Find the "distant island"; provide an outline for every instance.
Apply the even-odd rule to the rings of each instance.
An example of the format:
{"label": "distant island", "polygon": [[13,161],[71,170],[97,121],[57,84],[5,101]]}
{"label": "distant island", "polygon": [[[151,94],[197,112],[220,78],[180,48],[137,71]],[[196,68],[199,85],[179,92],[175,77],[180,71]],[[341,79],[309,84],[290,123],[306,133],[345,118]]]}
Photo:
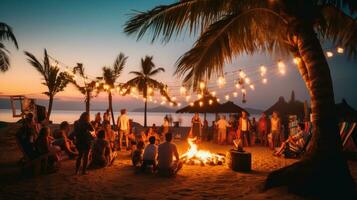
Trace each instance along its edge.
{"label": "distant island", "polygon": [[[176,111],[176,109],[170,108],[163,106],[158,106],[153,108],[149,108],[148,107],[147,112],[163,112],[172,113]],[[143,107],[141,108],[136,108],[131,110],[131,112],[144,112],[144,108]]]}

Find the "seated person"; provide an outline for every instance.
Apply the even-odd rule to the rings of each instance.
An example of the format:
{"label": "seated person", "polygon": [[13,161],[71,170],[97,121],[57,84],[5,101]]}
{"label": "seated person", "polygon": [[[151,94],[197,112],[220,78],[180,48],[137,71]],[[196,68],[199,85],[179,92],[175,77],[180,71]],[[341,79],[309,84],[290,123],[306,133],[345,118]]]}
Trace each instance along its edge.
{"label": "seated person", "polygon": [[305,145],[305,141],[306,142],[309,135],[309,133],[305,132],[305,124],[303,123],[299,123],[298,126],[298,133],[292,136],[289,136],[289,137],[286,141],[282,143],[280,147],[274,154],[276,156],[280,156],[288,152],[295,153],[297,153],[301,151]]}
{"label": "seated person", "polygon": [[144,147],[144,143],[141,141],[139,141],[136,148],[132,152],[132,162],[134,167],[135,165],[135,167],[139,165],[141,165],[142,161],[142,156]]}
{"label": "seated person", "polygon": [[73,157],[77,155],[78,155],[78,153],[73,142],[68,138],[68,134],[70,130],[70,126],[68,122],[67,121],[63,121],[60,125],[60,129],[55,131],[53,135],[54,137],[54,139],[53,144],[58,146],[68,154],[68,156]]}
{"label": "seated person", "polygon": [[35,142],[35,148],[39,155],[49,154],[48,158],[47,169],[45,169],[46,171],[49,170],[57,170],[56,164],[60,161],[60,154],[61,152],[60,147],[56,146],[57,145],[52,145],[52,139],[50,136],[50,130],[48,127],[44,127],[40,129],[39,135]]}
{"label": "seated person", "polygon": [[90,164],[90,167],[94,168],[98,168],[105,167],[113,163],[115,156],[115,155],[116,154],[112,153],[109,142],[106,140],[105,139],[105,132],[104,130],[100,130],[98,133],[97,139],[94,142],[92,146],[92,160]]}
{"label": "seated person", "polygon": [[112,129],[110,123],[106,122],[103,122],[103,129],[105,132],[105,141],[106,139],[109,143],[112,150],[114,150],[115,146],[115,142],[116,134]]}
{"label": "seated person", "polygon": [[149,139],[150,144],[146,146],[144,151],[143,158],[143,162],[141,166],[142,172],[143,170],[144,172],[148,165],[152,165],[153,167],[153,171],[156,171],[156,165],[157,149],[157,145],[155,145],[155,140],[157,139],[153,136],[152,135]]}
{"label": "seated person", "polygon": [[141,141],[145,143],[143,144],[148,144],[149,140],[148,142],[148,138],[145,132],[144,131],[140,131],[140,135],[139,136],[138,141]]}
{"label": "seated person", "polygon": [[[172,140],[172,133],[167,133],[166,135],[165,133],[165,138],[166,142],[163,143],[158,146],[158,173],[162,175],[169,176],[175,175],[182,167],[182,162],[180,162],[180,160],[176,145],[171,142]],[[173,161],[173,157],[175,157],[175,161]]]}
{"label": "seated person", "polygon": [[28,113],[25,118],[24,121],[23,126],[17,131],[16,136],[17,139],[21,147],[26,155],[29,159],[33,159],[37,157],[38,155],[36,151],[35,146],[34,144],[38,134],[38,127],[34,120],[34,117],[32,113]]}
{"label": "seated person", "polygon": [[147,138],[153,137],[152,136],[156,138],[156,143],[157,145],[160,144],[160,135],[156,132],[155,132],[153,128],[150,128],[148,129]]}

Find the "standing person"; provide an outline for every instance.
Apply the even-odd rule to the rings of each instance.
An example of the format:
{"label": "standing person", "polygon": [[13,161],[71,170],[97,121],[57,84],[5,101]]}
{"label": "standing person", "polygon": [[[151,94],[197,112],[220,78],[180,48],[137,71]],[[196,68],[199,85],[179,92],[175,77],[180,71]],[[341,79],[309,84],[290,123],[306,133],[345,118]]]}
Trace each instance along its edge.
{"label": "standing person", "polygon": [[227,131],[227,127],[230,127],[229,123],[226,120],[224,115],[222,115],[218,121],[216,123],[217,128],[218,132],[218,143],[221,144],[225,144],[226,142]]}
{"label": "standing person", "polygon": [[74,132],[75,142],[77,149],[79,153],[78,157],[76,161],[76,169],[75,173],[79,175],[79,172],[82,160],[83,160],[82,173],[83,174],[87,174],[86,169],[87,171],[88,158],[91,147],[92,142],[94,138],[90,132],[95,130],[94,129],[90,122],[90,117],[89,113],[85,112],[83,112],[80,117],[79,120],[76,121],[74,125]]}
{"label": "standing person", "polygon": [[203,123],[203,127],[202,132],[203,130],[202,135],[202,140],[208,141],[209,128],[208,121],[205,119]]}
{"label": "standing person", "polygon": [[191,121],[192,124],[191,129],[191,133],[192,131],[191,137],[201,137],[202,126],[201,121],[201,120],[198,113],[195,113]]}
{"label": "standing person", "polygon": [[268,121],[266,117],[265,113],[262,113],[260,118],[259,119],[258,124],[258,128],[259,136],[261,143],[263,146],[267,146],[268,144],[267,138],[268,130]]}
{"label": "standing person", "polygon": [[253,117],[251,123],[250,121],[251,126],[249,127],[251,127],[250,132],[250,137],[251,135],[250,140],[251,138],[250,144],[254,145],[254,143],[255,145],[258,139],[257,132],[257,123],[255,117]]}
{"label": "standing person", "polygon": [[238,133],[239,137],[242,141],[243,142],[243,146],[250,146],[250,125],[248,117],[246,112],[244,111],[242,111],[242,115],[239,119],[238,126]]}
{"label": "standing person", "polygon": [[129,143],[128,136],[130,129],[129,118],[128,118],[126,109],[122,109],[121,111],[121,115],[118,117],[117,124],[119,132],[119,150],[123,149],[122,148],[123,137],[125,137],[126,146],[125,146],[127,150],[129,147]]}
{"label": "standing person", "polygon": [[115,144],[116,132],[113,131],[111,126],[110,123],[106,122],[104,122],[102,127],[105,132],[105,140],[108,141],[112,151],[113,149],[114,151]]}
{"label": "standing person", "polygon": [[165,134],[169,132],[169,119],[167,114],[164,118],[164,121],[162,126],[162,130],[161,135],[163,139],[165,135]]}
{"label": "standing person", "polygon": [[233,140],[235,139],[236,132],[236,128],[235,121],[236,121],[233,115],[230,115],[230,117],[229,122],[228,122],[230,126],[229,125],[227,139],[227,144],[233,144]]}
{"label": "standing person", "polygon": [[110,125],[110,117],[108,113],[106,112],[104,112],[103,115],[103,123],[109,123]]}
{"label": "standing person", "polygon": [[97,112],[95,115],[94,121],[92,123],[93,126],[96,127],[100,127],[102,124],[102,120],[100,112]]}
{"label": "standing person", "polygon": [[280,145],[280,139],[281,125],[281,121],[279,117],[277,112],[275,111],[274,111],[271,118],[271,128],[272,146],[273,148],[281,146]]}
{"label": "standing person", "polygon": [[[165,141],[167,141],[163,143],[158,146],[158,173],[162,175],[169,176],[175,175],[182,167],[182,162],[180,162],[179,154],[177,148],[175,144],[171,142],[172,140],[172,134],[168,132],[165,136]],[[173,161],[174,156],[175,157],[175,161]]]}

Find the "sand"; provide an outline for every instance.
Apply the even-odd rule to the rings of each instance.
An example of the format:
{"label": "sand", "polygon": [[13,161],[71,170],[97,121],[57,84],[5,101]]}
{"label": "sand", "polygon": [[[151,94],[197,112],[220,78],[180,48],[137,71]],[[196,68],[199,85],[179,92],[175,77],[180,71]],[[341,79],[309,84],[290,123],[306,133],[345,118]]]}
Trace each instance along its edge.
{"label": "sand", "polygon": [[[175,178],[165,178],[150,174],[136,174],[130,162],[128,152],[121,152],[118,159],[111,167],[89,171],[89,175],[74,175],[74,160],[63,160],[61,168],[57,173],[46,175],[42,175],[32,178],[22,178],[16,162],[21,158],[21,154],[18,149],[14,140],[14,136],[17,126],[12,124],[0,130],[0,199],[303,199],[294,195],[290,194],[283,188],[274,189],[263,192],[262,187],[268,173],[271,171],[291,164],[298,160],[279,158],[272,156],[272,152],[266,148],[262,147],[257,147],[247,148],[246,150],[252,153],[252,165],[253,171],[250,173],[238,173],[231,170],[225,166],[211,166],[185,165]],[[225,153],[231,146],[222,146],[209,143],[202,143],[199,148],[216,152]],[[176,141],[180,152],[185,152],[189,145],[184,141]],[[357,178],[357,162],[350,162],[350,168],[355,178]]]}

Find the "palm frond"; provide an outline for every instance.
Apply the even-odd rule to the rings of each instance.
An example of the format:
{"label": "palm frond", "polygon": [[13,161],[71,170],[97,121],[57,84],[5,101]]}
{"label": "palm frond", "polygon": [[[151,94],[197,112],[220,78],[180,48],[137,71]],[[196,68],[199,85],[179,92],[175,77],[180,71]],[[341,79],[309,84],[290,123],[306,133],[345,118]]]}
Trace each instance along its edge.
{"label": "palm frond", "polygon": [[28,57],[27,59],[30,64],[43,76],[46,77],[45,72],[45,71],[42,65],[33,54],[29,53],[31,52],[24,51],[24,54]]}
{"label": "palm frond", "polygon": [[321,10],[322,18],[317,29],[319,31],[323,38],[327,39],[333,42],[334,45],[344,47],[349,58],[357,59],[357,20],[346,14],[342,11],[333,6],[329,5],[330,6],[324,6]]}
{"label": "palm frond", "polygon": [[316,5],[323,6],[333,6],[337,9],[341,10],[349,10],[350,14],[355,14],[353,13],[357,12],[357,1],[355,0],[312,0],[314,1]]}
{"label": "palm frond", "polygon": [[153,56],[144,56],[146,57],[141,59],[141,64],[142,72],[144,75],[148,75],[152,70],[154,67],[155,69],[155,65],[152,60],[153,60]]}
{"label": "palm frond", "polygon": [[149,76],[153,76],[161,72],[165,72],[165,69],[160,67],[161,68],[158,68],[154,70],[153,70],[147,75]]}
{"label": "palm frond", "polygon": [[122,72],[126,63],[128,57],[127,57],[122,53],[120,53],[117,57],[113,65],[114,71],[114,72],[117,76],[121,76],[120,75]]}
{"label": "palm frond", "polygon": [[[8,56],[7,51],[5,48],[0,47],[0,71],[3,72],[7,71],[9,69],[10,65],[10,60]],[[2,43],[0,43],[0,46],[2,46]]]}
{"label": "palm frond", "polygon": [[5,23],[0,22],[0,40],[9,40],[13,42],[17,49],[18,49],[18,43],[14,34],[11,27]]}
{"label": "palm frond", "polygon": [[[240,55],[244,53],[249,54],[259,51],[266,51],[270,53],[274,52],[282,54],[287,50],[286,42],[287,32],[287,27],[286,22],[282,20],[280,16],[271,13],[259,8],[253,8],[248,10],[230,15],[225,16],[220,20],[212,24],[200,37],[195,44],[193,48],[180,57],[177,63],[177,68],[175,74],[182,76],[186,74],[185,81],[189,81],[193,81],[193,87],[196,87],[198,82],[202,80],[206,77],[210,78],[214,74],[223,74],[223,67],[226,62],[231,62],[234,56]],[[185,84],[191,85],[190,83],[185,82]]]}
{"label": "palm frond", "polygon": [[137,76],[144,76],[142,72],[135,71],[131,71],[130,73],[129,71],[129,74],[133,74]]}

